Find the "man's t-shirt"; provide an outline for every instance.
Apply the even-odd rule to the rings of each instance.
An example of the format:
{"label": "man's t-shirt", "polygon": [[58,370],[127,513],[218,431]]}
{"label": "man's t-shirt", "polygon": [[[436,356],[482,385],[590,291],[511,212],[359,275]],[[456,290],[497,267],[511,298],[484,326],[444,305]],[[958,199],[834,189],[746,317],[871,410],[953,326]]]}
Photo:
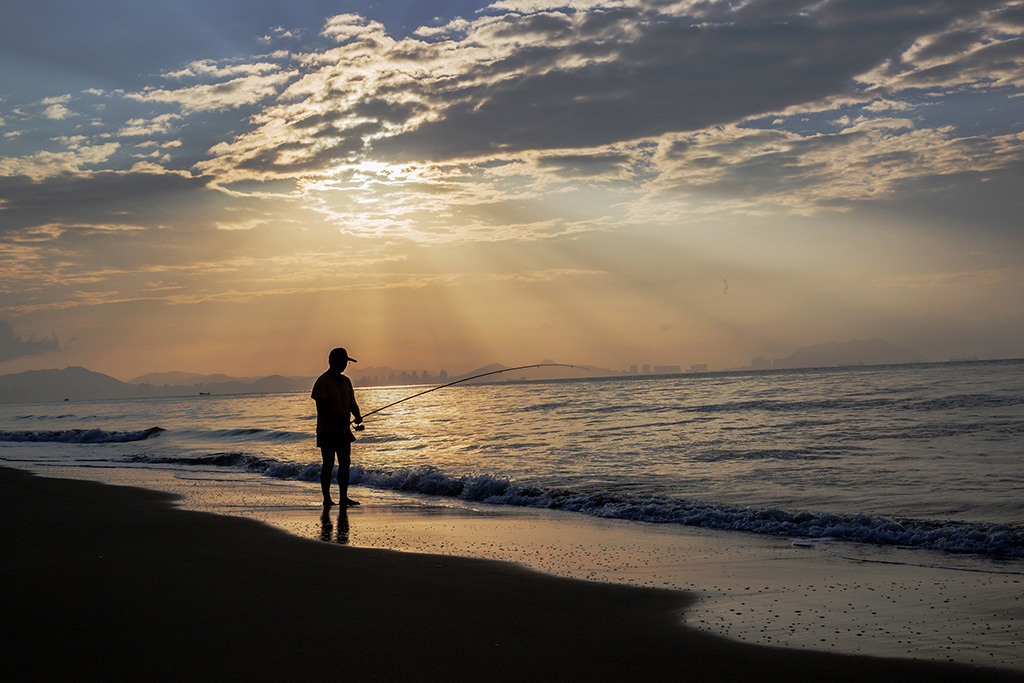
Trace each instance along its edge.
{"label": "man's t-shirt", "polygon": [[350,379],[341,373],[336,375],[328,371],[322,374],[315,382],[312,390],[311,397],[318,402],[316,434],[329,434],[350,433],[350,415],[356,405],[353,387]]}

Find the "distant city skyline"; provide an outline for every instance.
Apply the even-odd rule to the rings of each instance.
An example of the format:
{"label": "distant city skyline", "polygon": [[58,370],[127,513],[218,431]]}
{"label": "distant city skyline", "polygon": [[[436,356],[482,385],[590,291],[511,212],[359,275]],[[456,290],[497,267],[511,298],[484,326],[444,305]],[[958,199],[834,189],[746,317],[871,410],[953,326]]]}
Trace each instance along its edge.
{"label": "distant city skyline", "polygon": [[345,346],[365,365],[456,371],[497,361],[514,366],[542,359],[623,369],[634,365],[727,368],[785,357],[803,346],[877,337],[932,359],[1024,357],[1024,55],[1024,0],[905,0],[897,3],[733,1],[531,0],[413,2],[182,0],[171,5],[58,0],[18,4],[16,19],[0,25],[0,372],[81,366],[121,378],[168,370],[237,375],[316,375],[333,346]]}

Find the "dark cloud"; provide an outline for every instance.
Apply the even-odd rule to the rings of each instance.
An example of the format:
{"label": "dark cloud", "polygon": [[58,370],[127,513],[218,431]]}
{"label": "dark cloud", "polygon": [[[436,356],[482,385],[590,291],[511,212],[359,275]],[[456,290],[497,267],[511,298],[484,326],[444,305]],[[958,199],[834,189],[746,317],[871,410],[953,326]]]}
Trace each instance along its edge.
{"label": "dark cloud", "polygon": [[371,117],[383,121],[398,123],[404,122],[413,117],[422,113],[426,110],[426,106],[415,102],[396,103],[377,98],[367,98],[358,102],[353,108],[354,113],[359,116]]}
{"label": "dark cloud", "polygon": [[1024,6],[1020,5],[999,9],[995,14],[995,19],[1006,26],[1018,28],[1024,28]]}
{"label": "dark cloud", "polygon": [[[1024,39],[1018,38],[984,46],[965,55],[929,68],[921,68],[909,73],[903,77],[907,84],[922,87],[939,85],[959,77],[967,76],[981,80],[998,78],[1002,74],[1019,75],[1024,56]],[[947,45],[940,48],[945,50]]]}
{"label": "dark cloud", "polygon": [[13,326],[8,321],[0,320],[0,363],[26,356],[36,355],[59,350],[59,342],[55,335],[41,340],[35,339],[25,340],[15,333]]}
{"label": "dark cloud", "polygon": [[202,191],[209,182],[208,178],[182,176],[177,174],[100,172],[86,175],[64,174],[37,181],[23,176],[0,177],[0,240],[9,232],[47,224],[104,224],[114,227],[126,225],[133,226],[152,222],[152,218],[162,212],[179,212],[182,207],[181,199],[185,195]]}
{"label": "dark cloud", "polygon": [[561,37],[565,37],[572,29],[572,22],[565,14],[543,13],[521,17],[516,16],[511,20],[503,22],[499,29],[494,31],[494,35],[503,38],[532,35],[541,36],[548,39]]}
{"label": "dark cloud", "polygon": [[963,51],[975,43],[983,34],[979,29],[953,31],[936,39],[925,48],[919,51],[916,56],[922,59],[926,59],[953,56]]}
{"label": "dark cloud", "polygon": [[833,181],[834,177],[826,165],[805,160],[798,154],[792,151],[761,154],[747,159],[722,166],[721,173],[714,183],[702,185],[702,190],[723,195],[746,197],[754,197],[800,191],[816,186],[823,186]]}
{"label": "dark cloud", "polygon": [[[850,91],[852,78],[893,59],[914,40],[999,3],[922,0],[897,3],[861,0],[823,3],[767,1],[750,3],[736,12],[720,2],[686,16],[673,16],[637,9],[587,15],[573,41],[563,44],[526,45],[510,56],[479,67],[439,85],[414,83],[406,86],[444,113],[410,131],[374,142],[374,153],[396,160],[434,160],[520,150],[597,146],[673,132],[698,130]],[[520,17],[504,17],[500,33],[562,31],[563,23],[552,18]]]}
{"label": "dark cloud", "polygon": [[321,126],[300,141],[285,142],[256,150],[237,164],[237,168],[262,172],[268,172],[285,175],[318,172],[340,161],[353,161],[365,147],[364,136],[379,131],[382,126],[376,122],[368,122],[343,129],[331,123]]}
{"label": "dark cloud", "polygon": [[990,70],[994,75],[1003,72],[1019,73],[1020,65],[1024,57],[1024,38],[1018,38],[983,47],[972,53],[970,57],[962,61],[965,68]]}
{"label": "dark cloud", "polygon": [[623,154],[602,153],[586,155],[556,155],[542,158],[538,162],[538,167],[554,169],[555,174],[564,177],[575,178],[599,176],[622,169],[630,160],[630,156]]}
{"label": "dark cloud", "polygon": [[953,173],[934,173],[903,179],[897,182],[890,197],[873,201],[876,206],[872,210],[861,201],[860,210],[886,212],[894,216],[905,215],[911,210],[916,218],[933,226],[939,231],[950,229],[961,231],[974,236],[980,245],[988,237],[1004,241],[1003,248],[1008,253],[1018,253],[1024,246],[1024,233],[1020,229],[1020,219],[1024,206],[1020,190],[1024,171],[1024,151],[1020,151],[1014,160],[998,171],[971,170]]}

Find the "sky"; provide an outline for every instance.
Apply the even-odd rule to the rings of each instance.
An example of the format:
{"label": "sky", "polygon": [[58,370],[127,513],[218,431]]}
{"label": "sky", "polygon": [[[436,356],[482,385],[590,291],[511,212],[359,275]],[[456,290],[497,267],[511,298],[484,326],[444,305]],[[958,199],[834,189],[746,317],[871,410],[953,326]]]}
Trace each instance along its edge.
{"label": "sky", "polygon": [[11,0],[0,25],[0,373],[78,365],[125,380],[151,371],[307,375],[322,371],[330,347],[343,346],[364,365],[460,373],[494,361],[514,366],[546,359],[626,370],[632,364],[741,367],[755,357],[782,358],[804,345],[877,338],[913,349],[933,360],[1024,356],[1024,0],[542,0],[460,1],[193,0]]}

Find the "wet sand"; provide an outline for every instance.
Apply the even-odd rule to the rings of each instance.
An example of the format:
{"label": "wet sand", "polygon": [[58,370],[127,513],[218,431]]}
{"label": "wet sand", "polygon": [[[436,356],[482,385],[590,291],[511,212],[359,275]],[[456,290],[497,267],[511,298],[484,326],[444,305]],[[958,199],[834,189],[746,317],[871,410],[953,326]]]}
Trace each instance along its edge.
{"label": "wet sand", "polygon": [[168,493],[37,476],[0,467],[0,496],[4,541],[2,560],[4,662],[7,671],[28,671],[25,680],[146,678],[152,680],[448,680],[462,678],[497,680],[896,681],[1024,681],[1024,673],[951,664],[800,651],[743,644],[688,628],[682,623],[695,595],[685,592],[561,578],[494,561],[353,547],[300,538],[249,519],[180,510]]}
{"label": "wet sand", "polygon": [[789,538],[605,519],[573,513],[478,503],[359,487],[352,490],[365,504],[342,515],[338,509],[322,516],[317,484],[214,469],[207,471],[77,467],[46,467],[38,471],[65,478],[84,478],[169,492],[183,497],[178,505],[195,510],[254,518],[303,538],[349,543],[353,546],[501,560],[559,576],[685,591],[699,598],[683,615],[688,626],[748,643],[832,652],[992,666],[1024,671],[1024,562],[882,546]]}

